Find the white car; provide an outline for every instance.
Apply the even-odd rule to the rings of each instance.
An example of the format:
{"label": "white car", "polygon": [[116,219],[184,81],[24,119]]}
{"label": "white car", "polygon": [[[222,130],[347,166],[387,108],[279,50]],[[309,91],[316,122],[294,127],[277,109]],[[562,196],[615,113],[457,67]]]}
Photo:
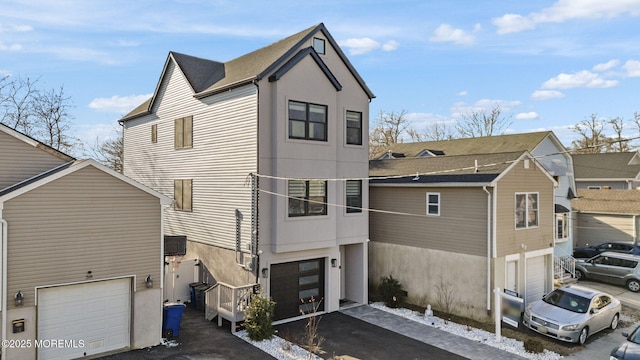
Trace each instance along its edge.
{"label": "white car", "polygon": [[563,341],[584,344],[590,335],[607,328],[613,329],[617,328],[621,311],[621,302],[609,294],[583,286],[575,285],[568,285],[557,289],[544,296],[542,300],[537,301],[528,306],[524,314],[523,323],[531,329],[547,336]]}

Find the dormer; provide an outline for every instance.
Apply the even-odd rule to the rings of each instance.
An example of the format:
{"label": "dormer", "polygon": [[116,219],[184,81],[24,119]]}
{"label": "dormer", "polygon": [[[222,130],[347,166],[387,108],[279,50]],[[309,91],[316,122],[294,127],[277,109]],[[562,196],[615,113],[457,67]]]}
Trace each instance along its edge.
{"label": "dormer", "polygon": [[444,151],[438,150],[425,149],[416,155],[416,157],[427,157],[440,156],[445,155]]}

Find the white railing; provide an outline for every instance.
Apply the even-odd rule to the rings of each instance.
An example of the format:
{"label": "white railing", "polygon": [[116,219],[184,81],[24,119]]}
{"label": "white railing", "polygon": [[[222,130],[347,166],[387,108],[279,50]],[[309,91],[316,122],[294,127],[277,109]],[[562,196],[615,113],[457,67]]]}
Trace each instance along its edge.
{"label": "white railing", "polygon": [[235,332],[237,322],[245,320],[245,311],[249,305],[254,294],[254,285],[246,285],[237,287],[219,282],[205,292],[205,316],[207,320],[211,320],[218,315],[218,326],[222,326],[223,318],[231,322],[231,331]]}
{"label": "white railing", "polygon": [[572,278],[575,278],[575,259],[570,255],[565,255],[561,256],[554,256],[554,275],[561,278],[564,273],[570,274]]}

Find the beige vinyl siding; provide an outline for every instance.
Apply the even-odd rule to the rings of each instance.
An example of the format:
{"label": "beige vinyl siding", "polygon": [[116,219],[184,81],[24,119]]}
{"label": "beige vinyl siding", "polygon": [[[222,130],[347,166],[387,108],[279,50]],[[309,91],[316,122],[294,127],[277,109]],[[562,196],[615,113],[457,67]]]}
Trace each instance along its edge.
{"label": "beige vinyl siding", "polygon": [[161,253],[161,207],[159,199],[111,176],[93,167],[89,166],[17,197],[5,203],[3,217],[7,220],[9,232],[8,255],[8,308],[14,307],[12,297],[19,289],[24,295],[26,307],[34,305],[34,287],[85,281],[90,270],[93,280],[129,275],[136,275],[136,286],[138,291],[145,291],[144,279],[149,273],[158,287],[160,283]]}
{"label": "beige vinyl siding", "polygon": [[[436,188],[392,187],[370,186],[370,206],[375,209],[420,215],[416,216],[370,212],[370,237],[373,241],[481,256],[486,256],[487,236],[487,194],[480,188]],[[426,216],[426,192],[440,193],[440,216]]]}
{"label": "beige vinyl siding", "polygon": [[66,161],[41,149],[37,148],[3,132],[0,131],[0,189],[4,188],[42,173],[66,162]]}
{"label": "beige vinyl siding", "polygon": [[[243,244],[247,245],[250,240],[250,186],[245,186],[248,175],[257,170],[257,92],[253,84],[199,100],[194,98],[192,91],[184,77],[174,64],[170,63],[158,92],[152,115],[126,122],[124,132],[124,174],[170,197],[174,198],[174,179],[192,179],[193,203],[191,212],[168,210],[165,219],[165,234],[170,235],[187,235],[189,240],[232,249],[235,245],[235,208],[243,212]],[[174,120],[188,116],[193,116],[193,148],[174,150]],[[152,124],[157,124],[157,143],[151,144],[149,133]]]}
{"label": "beige vinyl siding", "polygon": [[634,215],[610,214],[601,214],[579,213],[577,216],[578,230],[575,247],[594,246],[608,241],[633,243],[636,236],[636,227],[634,223],[635,219]]}
{"label": "beige vinyl siding", "polygon": [[[497,253],[498,257],[521,252],[523,243],[526,247],[526,251],[533,251],[552,247],[554,242],[555,221],[554,206],[554,190],[552,180],[548,177],[530,160],[528,170],[524,165],[524,161],[518,161],[499,181],[497,188],[496,224],[497,228],[496,233]],[[538,226],[515,230],[515,193],[538,193]]]}

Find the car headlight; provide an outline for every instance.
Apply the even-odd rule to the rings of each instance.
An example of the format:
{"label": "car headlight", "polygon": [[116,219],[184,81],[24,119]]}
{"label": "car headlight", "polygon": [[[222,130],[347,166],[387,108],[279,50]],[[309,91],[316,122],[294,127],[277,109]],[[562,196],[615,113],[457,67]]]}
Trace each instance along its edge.
{"label": "car headlight", "polygon": [[570,325],[566,325],[562,327],[562,330],[571,331],[576,330],[579,326],[581,324],[574,324]]}
{"label": "car headlight", "polygon": [[612,355],[611,355],[609,359],[610,360],[621,360],[619,358]]}
{"label": "car headlight", "polygon": [[531,309],[530,308],[526,308],[524,314],[525,317],[530,317],[531,313]]}

